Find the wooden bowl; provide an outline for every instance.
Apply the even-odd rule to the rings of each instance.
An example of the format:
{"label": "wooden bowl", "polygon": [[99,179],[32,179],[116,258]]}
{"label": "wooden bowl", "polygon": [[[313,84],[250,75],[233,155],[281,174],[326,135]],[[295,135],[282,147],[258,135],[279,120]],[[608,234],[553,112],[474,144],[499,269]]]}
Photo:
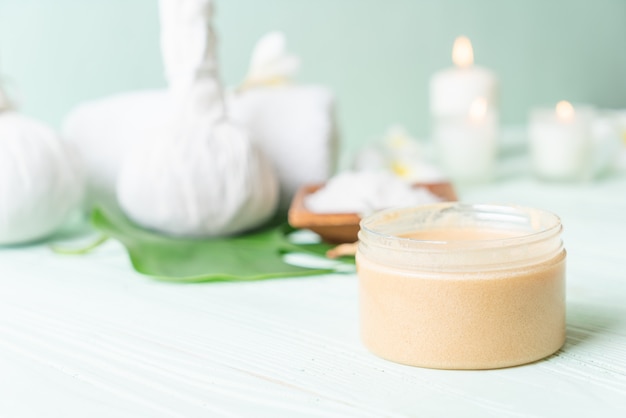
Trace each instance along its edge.
{"label": "wooden bowl", "polygon": [[[289,210],[288,217],[290,225],[296,228],[309,229],[321,236],[324,241],[335,244],[354,242],[358,240],[359,225],[361,218],[357,213],[350,213],[322,214],[308,211],[304,203],[305,197],[323,187],[323,183],[322,184],[306,185],[299,189],[293,199]],[[420,183],[413,185],[416,187],[425,187],[431,192],[445,201],[456,201],[457,197],[451,184],[447,182],[443,183]]]}

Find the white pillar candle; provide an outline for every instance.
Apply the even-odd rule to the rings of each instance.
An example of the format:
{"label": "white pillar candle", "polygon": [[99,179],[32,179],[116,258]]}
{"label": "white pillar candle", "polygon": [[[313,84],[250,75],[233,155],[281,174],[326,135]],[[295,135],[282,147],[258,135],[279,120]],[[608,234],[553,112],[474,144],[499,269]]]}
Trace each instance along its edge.
{"label": "white pillar candle", "polygon": [[536,109],[532,111],[529,130],[530,147],[533,170],[536,176],[543,179],[560,181],[571,180],[583,180],[590,175],[591,138],[590,127],[591,116],[589,111],[585,109],[576,110],[568,101],[562,101],[557,104],[555,109]]}
{"label": "white pillar candle", "polygon": [[440,161],[447,175],[457,182],[477,182],[486,181],[492,178],[497,146],[498,113],[497,108],[497,79],[490,70],[474,65],[474,56],[471,41],[462,35],[455,40],[452,52],[452,60],[455,66],[435,73],[430,82],[430,106],[433,123],[433,134]]}
{"label": "white pillar candle", "polygon": [[453,115],[466,115],[471,104],[479,97],[486,99],[489,108],[497,109],[498,93],[496,76],[492,71],[475,65],[472,44],[467,37],[461,36],[456,39],[453,46],[452,57],[454,67],[439,71],[432,76],[430,83],[430,107],[432,115],[436,117]]}
{"label": "white pillar candle", "polygon": [[487,98],[479,97],[470,105],[469,112],[462,115],[442,116],[436,119],[434,136],[440,162],[447,175],[457,182],[468,183],[482,182],[490,180],[493,176],[493,169],[497,148],[497,112],[488,106]]}

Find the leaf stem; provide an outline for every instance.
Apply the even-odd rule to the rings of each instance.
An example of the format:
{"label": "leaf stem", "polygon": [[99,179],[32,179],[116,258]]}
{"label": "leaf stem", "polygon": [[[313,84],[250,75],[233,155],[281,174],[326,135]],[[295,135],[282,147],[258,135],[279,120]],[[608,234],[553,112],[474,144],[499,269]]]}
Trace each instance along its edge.
{"label": "leaf stem", "polygon": [[56,254],[69,255],[83,255],[88,253],[95,249],[104,243],[109,239],[109,236],[102,234],[93,242],[83,247],[75,249],[60,247],[56,245],[50,245],[50,249]]}

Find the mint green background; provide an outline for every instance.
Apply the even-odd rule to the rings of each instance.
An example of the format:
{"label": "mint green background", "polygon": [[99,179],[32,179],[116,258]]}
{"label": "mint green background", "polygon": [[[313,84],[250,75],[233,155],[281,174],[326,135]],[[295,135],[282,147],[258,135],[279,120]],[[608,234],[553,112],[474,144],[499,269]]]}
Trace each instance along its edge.
{"label": "mint green background", "polygon": [[[243,78],[251,49],[256,39],[269,30],[280,29],[287,33],[291,50],[301,55],[304,64],[298,80],[327,84],[337,92],[340,124],[344,139],[350,148],[379,135],[391,124],[402,123],[420,137],[429,132],[428,102],[428,79],[433,72],[450,64],[450,49],[456,35],[465,34],[473,40],[477,64],[491,68],[499,74],[502,88],[502,119],[505,124],[523,124],[531,106],[565,99],[608,107],[626,107],[626,1],[622,0],[473,0],[217,0],[220,52],[224,79],[231,85]],[[11,92],[18,98],[24,111],[58,126],[68,110],[81,101],[120,91],[164,86],[158,46],[157,0],[0,0],[0,71]]]}

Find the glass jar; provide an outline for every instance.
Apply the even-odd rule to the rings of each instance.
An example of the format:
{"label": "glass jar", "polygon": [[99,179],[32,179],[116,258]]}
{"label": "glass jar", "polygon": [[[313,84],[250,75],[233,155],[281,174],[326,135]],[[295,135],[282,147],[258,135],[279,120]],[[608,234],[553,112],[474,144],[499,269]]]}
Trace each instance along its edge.
{"label": "glass jar", "polygon": [[359,282],[361,333],[364,344],[375,354],[392,361],[415,366],[448,369],[483,369],[507,367],[535,361],[556,352],[565,341],[565,265],[566,253],[561,240],[561,221],[556,215],[541,210],[512,206],[472,205],[453,202],[411,208],[395,209],[379,212],[362,220],[356,259]]}

